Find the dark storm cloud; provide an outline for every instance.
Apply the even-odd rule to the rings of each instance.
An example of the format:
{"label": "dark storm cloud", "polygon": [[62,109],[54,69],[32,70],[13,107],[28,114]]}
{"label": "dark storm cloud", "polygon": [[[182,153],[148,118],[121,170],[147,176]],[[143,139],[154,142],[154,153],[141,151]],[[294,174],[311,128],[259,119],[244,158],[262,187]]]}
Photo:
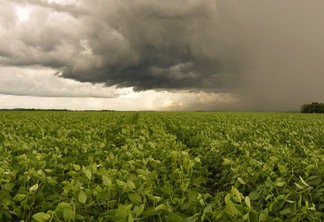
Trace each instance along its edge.
{"label": "dark storm cloud", "polygon": [[[16,21],[12,14],[0,8],[0,12],[5,12],[1,22],[6,29],[0,29],[0,35],[6,44],[0,44],[0,64],[16,66],[41,65],[57,69],[61,77],[77,80],[83,82],[104,83],[108,86],[132,87],[136,90],[154,89],[159,90],[177,90],[188,89],[194,91],[223,92],[233,92],[242,95],[244,106],[262,110],[295,108],[306,102],[316,100],[323,101],[324,89],[324,68],[322,64],[322,58],[324,54],[324,32],[322,24],[324,20],[324,2],[320,0],[307,1],[301,0],[273,1],[259,0],[177,0],[153,1],[139,0],[128,1],[112,0],[94,0],[70,1],[67,5],[41,0],[16,0],[15,3],[29,4],[33,7],[29,21],[15,26]],[[14,10],[13,3],[0,0],[10,12]]]}
{"label": "dark storm cloud", "polygon": [[[229,50],[231,44],[217,41],[217,36],[215,32],[217,10],[215,1],[208,0],[204,1],[191,0],[173,1],[131,1],[127,3],[119,1],[82,1],[82,4],[73,10],[71,5],[57,7],[60,5],[39,0],[15,1],[24,4],[30,4],[41,8],[35,8],[31,16],[31,20],[18,30],[17,44],[5,46],[0,50],[5,57],[1,61],[7,65],[22,66],[38,64],[55,68],[60,67],[62,77],[69,78],[84,82],[103,83],[109,86],[114,85],[121,87],[133,87],[137,90],[156,89],[190,89],[221,90],[230,88],[235,81],[233,74],[237,64],[232,56],[233,61],[226,61],[226,55],[221,55],[225,50]],[[72,16],[57,20],[48,11],[67,11],[73,15],[77,12],[84,12],[80,19]]]}
{"label": "dark storm cloud", "polygon": [[[73,71],[79,67],[69,67],[72,69],[65,69],[62,76],[69,78],[78,78],[82,81],[104,81],[107,85],[132,86],[139,90],[152,89],[180,89],[229,90],[231,86],[235,84],[236,80],[233,76],[239,64],[234,53],[228,58],[227,52],[232,50],[233,44],[227,41],[223,35],[218,35],[221,24],[218,24],[217,15],[217,6],[215,1],[187,1],[133,1],[126,4],[116,1],[109,1],[111,9],[107,11],[107,2],[97,7],[95,24],[90,32],[89,45],[96,58],[96,63],[78,70],[82,75]],[[96,70],[95,74],[91,73]]]}
{"label": "dark storm cloud", "polygon": [[227,61],[217,55],[219,50],[215,48],[216,40],[212,40],[216,23],[216,6],[215,1],[131,1],[126,4],[119,1],[96,1],[89,6],[96,16],[89,19],[92,25],[88,30],[88,43],[95,60],[81,67],[77,65],[66,67],[62,73],[62,77],[77,79],[81,81],[104,82],[108,85],[131,86],[138,90],[153,89],[208,89],[217,90],[228,87],[229,81],[225,81],[232,71],[231,64],[223,65]]}

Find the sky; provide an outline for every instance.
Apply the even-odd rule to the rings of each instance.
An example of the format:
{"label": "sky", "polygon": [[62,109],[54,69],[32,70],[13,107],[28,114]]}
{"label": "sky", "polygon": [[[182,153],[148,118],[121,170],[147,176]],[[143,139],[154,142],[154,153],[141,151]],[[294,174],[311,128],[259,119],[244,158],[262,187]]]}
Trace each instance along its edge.
{"label": "sky", "polygon": [[187,0],[89,0],[0,0],[0,108],[84,109],[134,110],[155,110],[170,111],[174,110],[267,111],[297,111],[304,103],[324,102],[324,12],[324,0],[318,0]]}

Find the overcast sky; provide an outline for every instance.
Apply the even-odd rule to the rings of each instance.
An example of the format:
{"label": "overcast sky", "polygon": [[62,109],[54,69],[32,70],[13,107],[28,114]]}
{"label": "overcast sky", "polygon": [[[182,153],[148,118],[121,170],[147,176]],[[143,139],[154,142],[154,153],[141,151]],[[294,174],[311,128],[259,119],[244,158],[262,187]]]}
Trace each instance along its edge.
{"label": "overcast sky", "polygon": [[315,101],[324,102],[324,0],[301,0],[159,0],[0,0],[0,108],[52,108],[85,109],[142,110],[222,110],[285,111],[298,110],[301,105]]}

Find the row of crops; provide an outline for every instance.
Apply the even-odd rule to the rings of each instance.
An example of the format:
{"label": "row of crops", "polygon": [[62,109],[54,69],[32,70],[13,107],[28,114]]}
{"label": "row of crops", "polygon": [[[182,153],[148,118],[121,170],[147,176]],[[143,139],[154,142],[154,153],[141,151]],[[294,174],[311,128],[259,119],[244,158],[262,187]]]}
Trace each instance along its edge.
{"label": "row of crops", "polygon": [[253,113],[119,112],[0,112],[0,221],[173,221],[324,221],[324,115],[261,113]]}

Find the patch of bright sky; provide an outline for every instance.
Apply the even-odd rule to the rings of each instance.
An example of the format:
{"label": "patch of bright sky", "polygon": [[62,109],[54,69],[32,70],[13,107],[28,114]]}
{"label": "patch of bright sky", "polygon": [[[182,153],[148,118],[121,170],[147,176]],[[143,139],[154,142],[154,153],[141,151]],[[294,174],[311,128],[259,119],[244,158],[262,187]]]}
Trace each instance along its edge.
{"label": "patch of bright sky", "polygon": [[32,10],[30,6],[24,5],[16,5],[16,14],[18,22],[21,23],[27,22],[30,18],[30,15]]}
{"label": "patch of bright sky", "polygon": [[99,110],[103,109],[116,110],[165,110],[172,106],[177,105],[183,94],[167,92],[158,92],[151,90],[140,92],[136,92],[131,88],[126,88],[106,87],[101,84],[81,83],[73,80],[61,78],[52,74],[55,70],[39,67],[26,68],[8,67],[0,67],[0,94],[0,108],[23,108],[60,109],[82,110],[86,109]]}
{"label": "patch of bright sky", "polygon": [[49,3],[54,3],[64,5],[72,4],[70,5],[75,4],[78,2],[75,0],[48,0]]}

